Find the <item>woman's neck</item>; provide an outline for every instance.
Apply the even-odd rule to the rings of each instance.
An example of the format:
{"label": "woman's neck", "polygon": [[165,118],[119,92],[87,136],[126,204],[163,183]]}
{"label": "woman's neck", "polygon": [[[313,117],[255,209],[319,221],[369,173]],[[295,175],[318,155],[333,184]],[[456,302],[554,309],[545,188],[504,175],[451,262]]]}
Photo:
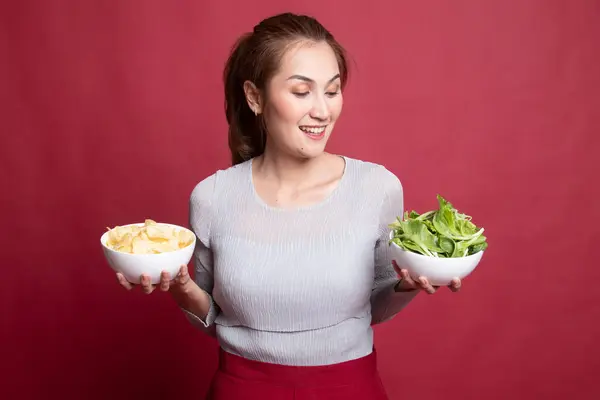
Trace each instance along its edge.
{"label": "woman's neck", "polygon": [[290,187],[299,188],[306,184],[310,185],[311,181],[319,177],[319,173],[323,172],[322,168],[330,154],[325,153],[313,158],[308,158],[304,159],[283,154],[265,149],[264,153],[253,161],[254,167],[254,172],[263,179],[267,179],[272,181],[281,187]]}

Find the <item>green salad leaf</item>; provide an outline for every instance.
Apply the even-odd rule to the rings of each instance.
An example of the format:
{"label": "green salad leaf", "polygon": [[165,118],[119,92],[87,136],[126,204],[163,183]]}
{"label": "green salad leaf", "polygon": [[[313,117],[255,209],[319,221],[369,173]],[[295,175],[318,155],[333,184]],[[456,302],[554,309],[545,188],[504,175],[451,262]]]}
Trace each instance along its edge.
{"label": "green salad leaf", "polygon": [[472,221],[471,216],[460,213],[445,199],[437,194],[439,208],[422,214],[415,211],[405,212],[403,218],[398,217],[389,227],[394,231],[390,243],[394,243],[405,250],[410,251],[432,257],[449,258],[464,257],[485,250],[488,246],[486,238],[483,234],[484,228],[477,227]]}

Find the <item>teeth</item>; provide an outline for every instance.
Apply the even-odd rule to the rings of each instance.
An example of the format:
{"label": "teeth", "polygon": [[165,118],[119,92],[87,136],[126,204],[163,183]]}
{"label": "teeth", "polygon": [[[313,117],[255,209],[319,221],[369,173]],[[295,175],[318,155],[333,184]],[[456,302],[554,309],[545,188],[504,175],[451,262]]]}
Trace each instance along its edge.
{"label": "teeth", "polygon": [[323,133],[326,127],[324,126],[322,127],[300,127],[301,130],[310,134],[313,134],[317,135]]}

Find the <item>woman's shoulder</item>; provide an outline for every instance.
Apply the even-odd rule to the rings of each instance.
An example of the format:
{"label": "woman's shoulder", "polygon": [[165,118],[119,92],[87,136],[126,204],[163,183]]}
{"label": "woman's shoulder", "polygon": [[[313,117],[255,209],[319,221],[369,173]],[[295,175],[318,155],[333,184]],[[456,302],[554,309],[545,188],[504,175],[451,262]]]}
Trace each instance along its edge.
{"label": "woman's shoulder", "polygon": [[393,213],[397,213],[403,206],[404,193],[402,184],[397,175],[384,165],[369,161],[348,158],[348,164],[353,172],[353,181],[351,185],[353,196],[360,196],[360,201],[364,204],[376,204],[382,206],[385,213],[389,206],[394,210]]}
{"label": "woman's shoulder", "polygon": [[210,204],[217,193],[224,187],[229,187],[234,186],[246,177],[246,172],[251,160],[231,166],[227,168],[217,170],[213,173],[203,179],[195,185],[191,193],[190,201],[195,204]]}
{"label": "woman's shoulder", "polygon": [[385,166],[376,162],[358,159],[345,156],[344,157],[354,171],[354,176],[357,181],[366,183],[370,186],[375,185],[377,189],[381,190],[402,188],[401,182],[397,175]]}

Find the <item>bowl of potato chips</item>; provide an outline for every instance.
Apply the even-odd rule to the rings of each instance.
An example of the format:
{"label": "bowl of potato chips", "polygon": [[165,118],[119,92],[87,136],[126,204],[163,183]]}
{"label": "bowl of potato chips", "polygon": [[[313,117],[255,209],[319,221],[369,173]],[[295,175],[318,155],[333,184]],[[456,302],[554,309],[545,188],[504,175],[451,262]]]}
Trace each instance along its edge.
{"label": "bowl of potato chips", "polygon": [[111,268],[116,272],[121,272],[129,282],[136,284],[140,283],[141,274],[149,275],[153,284],[159,283],[161,271],[167,271],[173,280],[182,265],[187,265],[192,258],[196,242],[196,235],[190,230],[181,226],[165,223],[159,223],[147,218],[143,223],[137,223],[107,228],[107,232],[102,235],[100,239],[105,257]]}

